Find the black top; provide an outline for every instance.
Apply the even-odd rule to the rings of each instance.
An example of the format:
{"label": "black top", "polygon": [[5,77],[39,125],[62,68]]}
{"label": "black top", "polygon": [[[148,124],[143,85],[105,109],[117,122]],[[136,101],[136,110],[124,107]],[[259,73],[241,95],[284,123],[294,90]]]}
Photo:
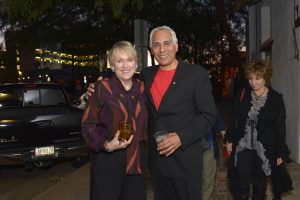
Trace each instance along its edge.
{"label": "black top", "polygon": [[[270,86],[269,88],[267,101],[261,109],[258,116],[257,129],[258,135],[256,139],[262,143],[266,150],[266,156],[270,159],[276,159],[280,157],[284,159],[288,156],[285,143],[286,139],[286,127],[285,123],[286,115],[285,107],[282,94],[280,94],[274,90]],[[251,105],[251,89],[246,88],[242,100],[240,99],[241,93],[239,93],[234,101],[234,105],[232,115],[231,115],[227,132],[224,139],[230,141],[228,142],[233,142],[233,150],[241,138],[244,136],[245,132],[246,121]]]}
{"label": "black top", "polygon": [[[268,96],[265,104],[259,112],[257,126],[256,124],[257,134],[257,140],[261,142],[266,150],[264,155],[269,159],[271,166],[271,174],[273,185],[273,193],[282,193],[292,189],[292,181],[283,164],[277,166],[276,162],[277,158],[281,158],[285,161],[288,161],[289,151],[286,144],[286,126],[285,122],[286,116],[286,112],[282,94],[278,93],[270,87],[269,88]],[[231,155],[234,155],[236,146],[245,133],[246,121],[247,120],[249,111],[252,105],[251,102],[252,99],[251,94],[252,88],[246,88],[242,99],[241,100],[242,91],[239,92],[234,101],[232,116],[230,117],[228,129],[225,136],[225,141],[232,142],[233,144],[233,151]],[[230,185],[233,186],[238,183],[235,181],[234,158],[231,156],[228,165],[228,174]]]}

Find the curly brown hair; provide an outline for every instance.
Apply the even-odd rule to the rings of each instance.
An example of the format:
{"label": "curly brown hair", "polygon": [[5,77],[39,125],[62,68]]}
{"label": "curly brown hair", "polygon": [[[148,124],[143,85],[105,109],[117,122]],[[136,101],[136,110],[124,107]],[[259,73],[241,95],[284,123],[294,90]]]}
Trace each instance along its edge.
{"label": "curly brown hair", "polygon": [[265,61],[261,60],[253,60],[251,61],[245,65],[244,70],[245,75],[246,79],[249,79],[250,74],[256,74],[257,76],[261,76],[265,81],[267,85],[271,82],[272,76],[272,68],[270,64]]}

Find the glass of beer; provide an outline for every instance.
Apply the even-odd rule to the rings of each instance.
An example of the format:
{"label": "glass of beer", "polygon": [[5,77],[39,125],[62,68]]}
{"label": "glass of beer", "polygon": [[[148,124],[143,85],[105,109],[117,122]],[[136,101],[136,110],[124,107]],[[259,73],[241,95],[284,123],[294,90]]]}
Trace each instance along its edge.
{"label": "glass of beer", "polygon": [[132,123],[127,121],[122,121],[120,122],[119,123],[119,129],[120,133],[119,138],[120,142],[122,140],[128,140],[132,134]]}

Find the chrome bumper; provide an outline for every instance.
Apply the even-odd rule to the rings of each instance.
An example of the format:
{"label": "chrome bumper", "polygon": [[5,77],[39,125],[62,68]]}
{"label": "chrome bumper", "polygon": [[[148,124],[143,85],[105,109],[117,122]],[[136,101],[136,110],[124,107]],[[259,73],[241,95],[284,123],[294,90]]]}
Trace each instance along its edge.
{"label": "chrome bumper", "polygon": [[17,151],[7,152],[0,153],[0,165],[6,165],[23,164],[27,162],[36,162],[46,160],[66,159],[84,155],[87,155],[89,152],[88,148],[83,144],[79,144],[75,145],[69,146],[60,145],[58,146],[54,145],[54,154],[49,156],[36,156],[35,153],[35,148],[18,149]]}

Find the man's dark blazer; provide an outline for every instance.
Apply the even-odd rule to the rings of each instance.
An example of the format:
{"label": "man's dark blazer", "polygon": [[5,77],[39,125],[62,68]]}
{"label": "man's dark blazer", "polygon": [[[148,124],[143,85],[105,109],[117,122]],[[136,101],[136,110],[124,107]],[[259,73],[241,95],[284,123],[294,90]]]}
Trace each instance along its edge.
{"label": "man's dark blazer", "polygon": [[[216,119],[216,109],[211,90],[211,85],[207,71],[202,67],[198,65],[193,65],[179,62],[175,73],[170,85],[162,99],[158,110],[156,109],[150,92],[150,88],[158,69],[158,66],[144,68],[141,73],[141,77],[145,84],[145,90],[149,99],[150,119],[149,154],[149,160],[150,170],[155,165],[165,177],[183,179],[198,178],[202,178],[202,154],[201,139],[204,134],[210,131],[214,124]],[[179,135],[182,146],[174,152],[170,157],[158,156],[157,147],[152,135],[157,129],[163,129],[169,132],[175,132]]]}

